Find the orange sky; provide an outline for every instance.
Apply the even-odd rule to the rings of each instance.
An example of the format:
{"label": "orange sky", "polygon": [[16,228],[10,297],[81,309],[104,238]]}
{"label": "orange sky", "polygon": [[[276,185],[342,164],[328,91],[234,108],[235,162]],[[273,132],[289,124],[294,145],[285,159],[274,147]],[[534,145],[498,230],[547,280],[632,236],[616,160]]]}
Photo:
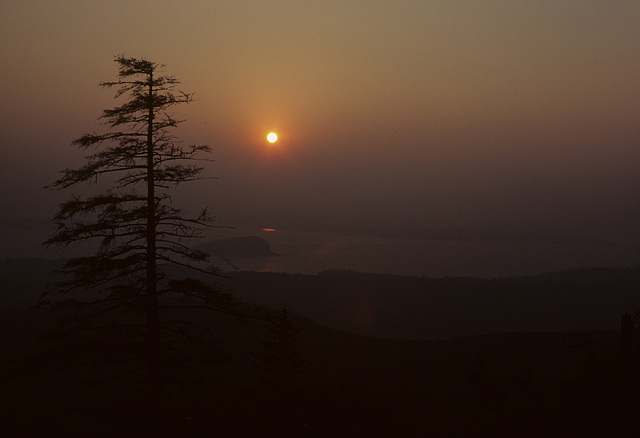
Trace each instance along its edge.
{"label": "orange sky", "polygon": [[[561,1],[481,1],[275,1],[77,1],[0,1],[1,143],[3,158],[1,201],[6,207],[1,217],[51,217],[61,197],[40,188],[55,179],[60,168],[79,165],[82,155],[68,144],[83,133],[100,129],[96,122],[101,110],[115,105],[111,91],[100,90],[97,83],[115,78],[114,54],[147,58],[166,65],[166,72],[180,78],[184,91],[195,92],[199,102],[175,110],[186,121],[179,133],[186,141],[212,145],[216,162],[207,170],[219,180],[199,183],[193,205],[207,205],[225,223],[263,227],[377,224],[404,226],[540,229],[639,242],[640,84],[640,1]],[[281,137],[276,146],[268,146],[264,136],[273,130]]]}

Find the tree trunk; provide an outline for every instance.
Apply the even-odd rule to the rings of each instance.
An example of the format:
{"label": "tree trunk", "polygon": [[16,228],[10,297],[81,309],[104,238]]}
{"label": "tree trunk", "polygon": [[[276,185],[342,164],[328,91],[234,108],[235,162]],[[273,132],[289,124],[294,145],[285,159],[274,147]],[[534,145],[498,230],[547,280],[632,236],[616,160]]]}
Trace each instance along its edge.
{"label": "tree trunk", "polygon": [[152,414],[157,411],[161,395],[160,366],[159,325],[156,265],[156,233],[154,167],[154,156],[153,127],[154,117],[153,94],[153,74],[149,73],[149,96],[147,139],[147,200],[146,239],[146,312],[147,376],[147,390],[148,406]]}

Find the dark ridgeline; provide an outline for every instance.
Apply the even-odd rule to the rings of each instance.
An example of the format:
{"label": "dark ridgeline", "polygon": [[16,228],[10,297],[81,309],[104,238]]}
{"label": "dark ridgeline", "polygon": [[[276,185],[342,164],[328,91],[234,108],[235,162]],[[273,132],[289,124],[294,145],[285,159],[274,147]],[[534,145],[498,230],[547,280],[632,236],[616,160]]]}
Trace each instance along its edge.
{"label": "dark ridgeline", "polygon": [[[432,279],[335,271],[313,276],[242,272],[222,281],[243,301],[272,301],[274,310],[286,300],[286,313],[240,302],[234,310],[269,316],[265,325],[216,314],[179,313],[180,318],[216,332],[217,346],[200,366],[190,361],[168,364],[166,370],[181,370],[183,378],[200,375],[194,386],[167,385],[161,411],[163,436],[209,436],[211,432],[239,436],[279,432],[283,436],[369,435],[374,436],[631,436],[638,431],[635,394],[640,387],[637,324],[631,313],[619,331],[620,314],[634,308],[640,281],[639,269],[591,269],[509,279]],[[63,358],[84,360],[48,374],[24,359],[42,348],[24,342],[51,328],[57,315],[38,308],[6,310],[0,320],[0,344],[7,353],[3,366],[2,419],[4,425],[52,436],[57,428],[62,436],[146,436],[140,428],[138,394],[145,389],[126,375],[128,363],[116,354],[121,345],[116,337],[109,344],[96,338],[75,345],[82,349],[96,343],[82,358],[77,351],[56,350]],[[559,316],[553,324],[582,321],[598,307],[611,322],[612,330],[577,330],[551,325],[548,330],[523,330],[434,339],[402,339],[403,335],[415,337],[412,315],[423,314],[425,320],[437,321],[449,328],[492,319],[527,322],[527,309]],[[34,282],[24,272],[35,272],[41,261],[0,261],[4,290],[35,291],[42,289],[42,281]],[[326,313],[322,320],[344,326],[347,316],[360,324],[349,329],[362,331],[362,323],[393,339],[358,335],[328,328],[298,315],[315,306]],[[524,302],[520,313],[508,312],[507,295]],[[452,295],[451,307],[443,301],[428,302],[434,296]],[[88,381],[107,372],[112,379],[106,382]],[[60,358],[50,352],[46,359],[57,363]],[[486,311],[501,302],[507,307]],[[397,326],[407,314],[406,326]],[[91,356],[105,360],[88,362]],[[565,294],[556,302],[550,298]],[[189,345],[196,352],[198,343]]]}
{"label": "dark ridgeline", "polygon": [[317,275],[291,275],[273,272],[247,272],[227,273],[233,279],[234,295],[239,299],[275,308],[286,301],[290,310],[325,325],[373,337],[427,339],[486,334],[495,332],[617,330],[621,313],[634,311],[638,305],[638,291],[640,287],[640,268],[595,269],[571,270],[534,276],[489,279],[465,277],[435,278],[366,273],[342,270],[325,271]]}

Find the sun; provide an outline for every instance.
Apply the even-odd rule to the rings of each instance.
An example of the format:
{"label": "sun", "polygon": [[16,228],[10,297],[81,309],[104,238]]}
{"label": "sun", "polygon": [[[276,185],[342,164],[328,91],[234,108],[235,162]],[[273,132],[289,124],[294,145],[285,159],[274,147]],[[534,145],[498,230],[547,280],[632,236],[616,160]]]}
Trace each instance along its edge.
{"label": "sun", "polygon": [[278,139],[278,137],[276,133],[272,132],[267,135],[267,141],[271,143],[275,143]]}

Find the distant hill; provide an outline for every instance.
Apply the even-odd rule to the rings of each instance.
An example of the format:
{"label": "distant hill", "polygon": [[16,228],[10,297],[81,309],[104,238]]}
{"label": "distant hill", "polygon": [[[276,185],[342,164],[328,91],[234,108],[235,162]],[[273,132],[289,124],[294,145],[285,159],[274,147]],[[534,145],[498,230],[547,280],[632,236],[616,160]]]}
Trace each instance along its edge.
{"label": "distant hill", "polygon": [[[201,437],[215,430],[226,436],[254,436],[267,433],[291,436],[425,436],[465,437],[472,436],[637,436],[638,427],[632,398],[640,386],[636,359],[620,349],[619,314],[639,308],[640,268],[571,270],[537,276],[496,279],[408,277],[335,270],[313,275],[248,272],[229,273],[228,281],[238,298],[260,304],[241,304],[248,313],[287,306],[299,332],[299,349],[308,366],[294,374],[289,391],[275,391],[256,366],[252,352],[260,351],[273,334],[261,321],[218,313],[190,313],[188,321],[216,334],[215,354],[207,353],[203,391],[181,390],[176,397],[167,397],[162,426],[167,436]],[[94,384],[94,377],[110,371],[108,352],[100,362],[66,360],[74,345],[74,338],[61,350],[52,336],[37,340],[54,327],[60,315],[47,309],[0,308],[0,400],[3,428],[12,436],[46,436],[94,436],[104,430],[108,436],[128,436],[140,430],[130,407],[139,407],[136,391],[122,391],[133,386],[127,374]],[[11,305],[36,298],[60,262],[40,259],[0,259],[1,302]],[[29,356],[51,346],[55,348],[41,360]],[[430,335],[452,338],[434,340],[406,340]],[[97,344],[95,350],[102,352],[104,344]],[[488,333],[481,336],[458,336]]]}
{"label": "distant hill", "polygon": [[279,254],[271,251],[269,243],[261,237],[255,236],[246,236],[244,237],[236,237],[214,240],[196,246],[196,249],[204,251],[214,256],[227,257],[256,257],[275,256]]}
{"label": "distant hill", "polygon": [[[616,269],[595,268],[563,271],[541,275],[493,279],[463,278],[435,278],[363,273],[351,271],[328,271],[315,275],[296,275],[266,272],[228,272],[219,282],[230,289],[240,300],[273,308],[281,308],[285,303],[290,310],[323,325],[377,338],[437,338],[505,332],[619,330],[621,314],[640,310],[640,268]],[[52,273],[61,261],[38,259],[0,259],[0,310],[23,309],[37,303],[38,296],[53,279]],[[256,251],[256,245],[248,245],[252,250],[241,253],[274,255],[267,247]],[[234,242],[260,242],[245,237]]]}
{"label": "distant hill", "polygon": [[423,338],[463,336],[505,332],[538,331],[552,331],[615,330],[619,328],[621,314],[634,312],[640,309],[640,269],[603,269],[566,270],[543,275],[495,279],[457,278],[432,278],[379,274],[369,274],[350,271],[328,271],[315,275],[245,272],[230,273],[229,286],[241,300],[277,308],[286,303],[291,310],[324,325],[374,337]]}
{"label": "distant hill", "polygon": [[[202,437],[216,431],[225,436],[366,436],[370,437],[407,436],[467,437],[598,436],[636,437],[637,423],[632,398],[639,382],[636,361],[615,361],[618,332],[507,333],[449,339],[412,341],[369,338],[323,327],[295,314],[290,314],[299,332],[297,346],[308,365],[294,373],[285,395],[264,378],[263,370],[256,367],[252,352],[261,351],[272,333],[263,324],[212,312],[203,319],[193,314],[194,321],[214,331],[219,340],[213,357],[202,370],[206,384],[192,392],[183,389],[176,397],[166,397],[163,406],[163,436]],[[138,391],[123,391],[140,382],[126,373],[112,375],[108,381],[96,380],[109,371],[109,357],[103,362],[55,367],[73,348],[44,356],[53,360],[35,362],[31,354],[49,346],[36,340],[56,324],[55,314],[44,309],[0,311],[0,349],[3,361],[0,375],[3,430],[9,430],[8,436],[97,436],[141,436],[145,436],[138,415],[131,415],[140,405]]]}

